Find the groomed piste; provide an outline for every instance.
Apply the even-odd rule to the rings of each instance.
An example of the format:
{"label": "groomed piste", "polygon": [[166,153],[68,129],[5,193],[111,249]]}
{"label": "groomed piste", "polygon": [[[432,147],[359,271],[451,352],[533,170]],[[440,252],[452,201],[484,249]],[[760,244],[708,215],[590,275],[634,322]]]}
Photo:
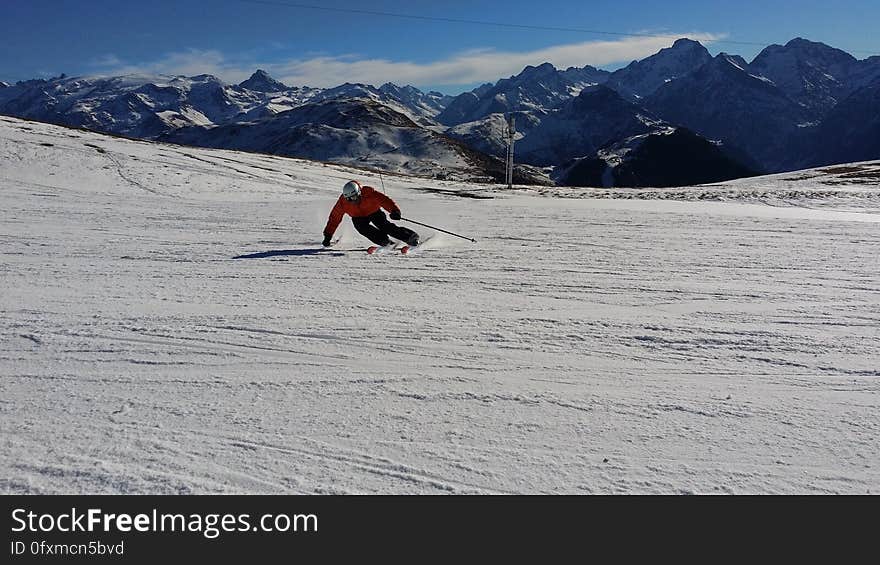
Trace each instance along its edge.
{"label": "groomed piste", "polygon": [[[0,116],[0,490],[7,493],[806,493],[865,494],[880,491],[880,205],[877,163],[864,163],[681,189],[502,188],[363,171],[318,162],[133,141]],[[321,250],[321,230],[343,183],[353,178],[385,190],[409,217],[474,237],[476,244],[419,227],[431,246],[425,253],[371,257],[362,251],[368,245],[344,220],[339,246]]]}

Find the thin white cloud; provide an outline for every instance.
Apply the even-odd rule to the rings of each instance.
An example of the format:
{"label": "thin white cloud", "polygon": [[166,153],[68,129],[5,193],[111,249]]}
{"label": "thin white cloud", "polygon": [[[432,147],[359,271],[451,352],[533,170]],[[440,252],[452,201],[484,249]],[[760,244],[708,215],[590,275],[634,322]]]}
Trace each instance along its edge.
{"label": "thin white cloud", "polygon": [[335,86],[347,82],[357,82],[378,85],[388,82],[404,85],[459,85],[488,82],[519,73],[525,66],[548,62],[561,69],[588,65],[601,66],[644,58],[673,43],[672,37],[687,37],[708,44],[723,38],[720,34],[688,33],[678,35],[672,34],[661,37],[629,37],[612,41],[592,41],[552,46],[530,51],[519,52],[484,49],[464,51],[446,59],[425,63],[374,58],[364,58],[356,55],[322,56],[271,63],[256,61],[230,61],[219,51],[190,50],[171,54],[158,61],[139,65],[126,65],[111,55],[96,64],[103,74],[151,74],[184,75],[213,74],[228,82],[239,82],[247,78],[256,68],[264,69],[277,79],[289,85],[305,85],[319,87]]}
{"label": "thin white cloud", "polygon": [[124,66],[124,62],[114,54],[105,54],[91,61],[90,65],[97,68],[115,68]]}
{"label": "thin white cloud", "polygon": [[181,75],[192,76],[202,74],[211,74],[228,81],[241,81],[237,77],[243,72],[231,65],[220,51],[212,50],[201,50],[191,49],[186,51],[171,53],[157,61],[140,64],[128,64],[112,54],[105,55],[92,62],[92,66],[97,69],[97,75]]}

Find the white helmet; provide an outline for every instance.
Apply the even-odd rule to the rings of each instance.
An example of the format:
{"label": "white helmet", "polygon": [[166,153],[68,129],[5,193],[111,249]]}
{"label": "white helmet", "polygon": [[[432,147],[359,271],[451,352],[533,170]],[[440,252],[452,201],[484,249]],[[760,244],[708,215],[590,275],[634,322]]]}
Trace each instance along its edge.
{"label": "white helmet", "polygon": [[353,200],[359,198],[361,195],[361,184],[357,181],[353,180],[346,183],[343,188],[342,192],[342,196],[349,200]]}

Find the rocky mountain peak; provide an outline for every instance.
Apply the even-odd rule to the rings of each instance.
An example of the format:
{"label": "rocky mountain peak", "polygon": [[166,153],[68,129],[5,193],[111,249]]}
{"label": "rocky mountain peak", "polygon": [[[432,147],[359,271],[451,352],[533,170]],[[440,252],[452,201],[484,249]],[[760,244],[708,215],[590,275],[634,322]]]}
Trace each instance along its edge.
{"label": "rocky mountain peak", "polygon": [[278,92],[290,89],[286,85],[274,79],[264,70],[258,69],[252,74],[250,78],[238,85],[249,90],[261,92]]}
{"label": "rocky mountain peak", "polygon": [[651,94],[666,83],[691,73],[712,59],[707,49],[701,43],[685,38],[677,40],[671,47],[662,49],[657,53],[638,61],[634,61],[624,68],[612,73],[607,84],[631,100],[638,100]]}

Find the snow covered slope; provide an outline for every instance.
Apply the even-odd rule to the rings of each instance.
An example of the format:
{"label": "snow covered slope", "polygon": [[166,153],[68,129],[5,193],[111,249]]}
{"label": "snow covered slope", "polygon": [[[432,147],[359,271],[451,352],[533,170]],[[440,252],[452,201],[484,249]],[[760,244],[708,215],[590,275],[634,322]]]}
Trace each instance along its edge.
{"label": "snow covered slope", "polygon": [[[476,244],[437,234],[421,255],[369,257],[346,219],[338,248],[319,250],[320,231],[342,184],[353,176],[381,188],[378,178],[344,167],[270,156],[136,142],[0,116],[0,318],[0,491],[35,493],[877,493],[880,488],[880,272],[877,268],[880,215],[844,209],[739,202],[689,202],[621,199],[551,198],[464,184],[385,176],[385,188],[408,216],[478,238]],[[730,197],[793,185],[845,196],[861,175],[877,174],[876,162],[845,172],[804,172],[799,180],[759,178],[727,185]],[[714,188],[670,190],[681,199]]]}

